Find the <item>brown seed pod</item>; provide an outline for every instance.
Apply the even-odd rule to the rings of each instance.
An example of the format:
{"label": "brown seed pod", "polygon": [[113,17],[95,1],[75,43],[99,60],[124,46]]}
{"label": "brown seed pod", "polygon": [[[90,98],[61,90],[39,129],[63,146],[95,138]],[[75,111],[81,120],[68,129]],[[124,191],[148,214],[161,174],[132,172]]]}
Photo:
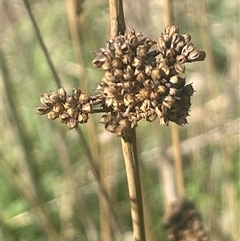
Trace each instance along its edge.
{"label": "brown seed pod", "polygon": [[176,56],[176,61],[183,63],[185,63],[187,60],[186,56],[185,56],[182,54]]}
{"label": "brown seed pod", "polygon": [[199,58],[200,54],[200,51],[196,49],[194,50],[193,51],[189,53],[188,58],[187,56],[188,61],[194,61]]}
{"label": "brown seed pod", "polygon": [[124,97],[123,101],[125,106],[127,106],[132,105],[135,101],[134,95],[131,93],[126,93],[124,96]]}
{"label": "brown seed pod", "polygon": [[191,36],[188,34],[182,34],[182,36],[184,39],[185,43],[187,43],[191,41]]}
{"label": "brown seed pod", "polygon": [[181,53],[185,56],[187,57],[189,54],[191,52],[196,49],[196,48],[193,43],[189,42],[182,48],[182,52]]}
{"label": "brown seed pod", "polygon": [[74,118],[70,118],[67,123],[67,124],[70,130],[71,129],[77,128],[78,124],[78,121],[75,119]]}
{"label": "brown seed pod", "polygon": [[123,67],[123,64],[121,58],[117,57],[113,59],[112,64],[111,64],[113,68],[118,68],[119,69]]}
{"label": "brown seed pod", "polygon": [[52,120],[56,119],[59,115],[59,114],[53,111],[51,111],[47,113],[47,117]]}
{"label": "brown seed pod", "polygon": [[56,103],[53,107],[53,111],[57,113],[58,114],[62,114],[65,108],[64,108],[63,104],[59,103]]}
{"label": "brown seed pod", "polygon": [[60,88],[60,90],[59,88],[57,92],[58,92],[59,99],[63,102],[67,101],[66,100],[66,90],[65,92],[64,88]]}
{"label": "brown seed pod", "polygon": [[152,68],[151,77],[153,81],[156,81],[161,79],[161,73],[160,69],[156,68],[154,68],[153,70]]}
{"label": "brown seed pod", "polygon": [[81,93],[79,97],[79,102],[80,104],[84,104],[88,102],[90,99],[89,95],[86,93]]}
{"label": "brown seed pod", "polygon": [[167,88],[163,85],[159,85],[157,88],[157,92],[161,95],[165,94],[167,92]]}
{"label": "brown seed pod", "polygon": [[45,93],[40,97],[40,101],[43,105],[48,106],[52,106],[53,104],[53,103],[48,94],[46,93]]}
{"label": "brown seed pod", "polygon": [[78,111],[74,108],[73,107],[69,107],[69,109],[68,107],[66,111],[71,118],[76,118],[78,114]]}
{"label": "brown seed pod", "polygon": [[131,63],[132,63],[133,59],[133,56],[129,54],[124,54],[121,58],[123,64],[127,65]]}
{"label": "brown seed pod", "polygon": [[70,117],[68,113],[64,112],[63,114],[59,115],[59,117],[60,121],[66,123],[66,120],[67,122]]}
{"label": "brown seed pod", "polygon": [[76,88],[73,88],[72,93],[72,97],[76,100],[78,100],[81,93],[81,90]]}
{"label": "brown seed pod", "polygon": [[172,25],[174,26],[171,26],[169,32],[169,36],[172,37],[175,33],[179,33],[179,29],[176,25]]}
{"label": "brown seed pod", "polygon": [[177,61],[174,65],[175,71],[179,74],[181,74],[185,72],[185,65],[181,62]]}
{"label": "brown seed pod", "polygon": [[108,114],[104,114],[104,116],[103,114],[99,122],[103,124],[107,124],[112,121],[112,115]]}
{"label": "brown seed pod", "polygon": [[39,106],[41,107],[37,107],[37,111],[39,115],[44,115],[48,113],[48,112],[52,110],[48,107],[46,106]]}

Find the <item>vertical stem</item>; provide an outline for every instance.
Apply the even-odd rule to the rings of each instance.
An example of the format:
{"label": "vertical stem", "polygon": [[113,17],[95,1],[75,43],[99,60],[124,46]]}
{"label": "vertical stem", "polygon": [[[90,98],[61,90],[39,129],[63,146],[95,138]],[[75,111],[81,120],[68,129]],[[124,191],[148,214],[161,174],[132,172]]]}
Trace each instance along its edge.
{"label": "vertical stem", "polygon": [[131,136],[127,138],[121,138],[122,147],[126,170],[129,192],[131,211],[133,229],[134,239],[136,241],[145,241],[145,236],[144,217],[142,199],[141,183],[140,178],[138,162],[136,152],[136,143],[134,140],[136,136],[135,131],[134,129]]}
{"label": "vertical stem", "polygon": [[122,34],[124,34],[126,28],[125,23],[123,9],[123,5],[122,0],[109,0],[110,18],[111,36],[111,37],[115,37],[119,35],[119,33]]}
{"label": "vertical stem", "polygon": [[[136,134],[134,128],[129,136],[121,139],[123,154],[125,162],[129,192],[131,208],[131,212],[133,229],[134,241],[145,241],[145,235],[144,218],[142,200],[142,195],[140,178],[139,171],[137,156],[136,145]],[[109,0],[110,10],[110,19],[111,33],[111,37],[115,37],[119,35],[124,33],[126,28],[125,24],[122,0]]]}

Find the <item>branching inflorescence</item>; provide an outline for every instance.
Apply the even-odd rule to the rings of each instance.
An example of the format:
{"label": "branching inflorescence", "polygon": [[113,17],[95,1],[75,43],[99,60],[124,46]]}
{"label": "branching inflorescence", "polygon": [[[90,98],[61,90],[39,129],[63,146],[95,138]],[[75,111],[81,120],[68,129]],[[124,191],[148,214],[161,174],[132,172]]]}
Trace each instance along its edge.
{"label": "branching inflorescence", "polygon": [[96,51],[96,56],[92,62],[94,67],[100,68],[104,71],[104,75],[96,89],[97,96],[90,96],[79,89],[74,88],[70,97],[68,96],[63,88],[50,94],[44,93],[40,99],[42,105],[36,109],[40,115],[46,114],[50,119],[54,119],[58,118],[61,122],[66,123],[70,129],[77,128],[78,124],[86,123],[90,114],[104,112],[100,120],[105,126],[106,130],[115,133],[119,136],[125,135],[129,129],[136,127],[139,120],[144,119],[150,122],[154,121],[158,117],[161,125],[167,125],[170,120],[181,126],[187,124],[187,118],[191,104],[191,97],[194,92],[192,84],[186,84],[186,80],[182,75],[185,71],[185,63],[204,60],[205,56],[205,52],[197,50],[196,46],[191,41],[191,36],[188,34],[180,34],[177,26],[168,26],[156,41],[137,33],[133,30],[108,41],[105,48],[101,48]]}

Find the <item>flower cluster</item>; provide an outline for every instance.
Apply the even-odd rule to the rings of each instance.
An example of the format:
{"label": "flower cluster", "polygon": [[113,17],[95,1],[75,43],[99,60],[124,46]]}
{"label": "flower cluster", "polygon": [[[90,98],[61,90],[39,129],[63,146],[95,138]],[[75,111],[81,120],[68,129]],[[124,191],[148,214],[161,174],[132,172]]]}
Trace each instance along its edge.
{"label": "flower cluster", "polygon": [[[190,97],[193,94],[194,90],[191,84],[185,86],[186,80],[179,75],[185,72],[185,67],[184,63],[202,60],[205,58],[205,52],[197,50],[188,34],[180,34],[177,26],[168,26],[155,42],[139,33],[136,34],[134,30],[122,35],[108,41],[106,48],[101,48],[96,51],[96,57],[92,62],[95,67],[100,68],[105,71],[103,78],[97,89],[104,100],[104,106],[110,110],[110,115],[104,115],[102,123],[104,123],[107,130],[119,133],[119,123],[123,121],[124,127],[121,123],[121,133],[126,128],[132,128],[136,126],[138,121],[143,118],[150,122],[159,117],[161,125],[167,125],[169,121],[175,122],[179,125],[185,125],[187,122],[186,118],[191,104]],[[157,45],[157,49],[151,50],[154,45]]]}
{"label": "flower cluster", "polygon": [[202,224],[201,216],[199,212],[196,210],[193,202],[185,198],[180,198],[173,203],[172,202],[171,208],[167,214],[165,219],[166,219],[164,226],[167,229],[168,233],[168,241],[190,241],[194,240],[199,241],[207,241],[209,240]]}
{"label": "flower cluster", "polygon": [[43,105],[37,108],[38,114],[42,115],[46,114],[48,118],[53,120],[57,118],[63,123],[67,124],[70,129],[77,128],[78,124],[86,123],[88,119],[88,114],[92,112],[92,104],[93,100],[86,93],[82,93],[80,89],[74,88],[71,96],[67,96],[66,92],[62,87],[56,91],[52,92],[51,94],[45,93],[40,97],[41,104]]}
{"label": "flower cluster", "polygon": [[[44,106],[38,107],[38,114],[47,114],[50,119],[58,118],[63,122],[68,124],[69,128],[77,127],[79,123],[85,123],[88,119],[88,114],[98,111],[93,109],[93,105],[100,105],[100,112],[105,112],[99,121],[105,125],[106,130],[115,133],[119,136],[123,136],[130,128],[136,127],[139,120],[144,119],[150,122],[154,121],[158,117],[161,125],[167,125],[169,121],[175,122],[179,125],[186,125],[191,103],[191,96],[195,92],[191,84],[186,84],[186,80],[182,75],[185,71],[185,62],[202,61],[205,57],[205,52],[198,50],[191,41],[190,35],[186,34],[180,34],[177,26],[168,26],[156,41],[137,33],[133,30],[108,41],[105,48],[101,48],[95,51],[96,56],[92,62],[95,67],[100,68],[104,71],[104,75],[97,86],[96,91],[99,94],[95,97],[91,97],[74,88],[72,96],[66,97],[66,92],[62,89],[49,95],[45,93],[41,98],[41,102]],[[61,95],[65,95],[64,99]]]}

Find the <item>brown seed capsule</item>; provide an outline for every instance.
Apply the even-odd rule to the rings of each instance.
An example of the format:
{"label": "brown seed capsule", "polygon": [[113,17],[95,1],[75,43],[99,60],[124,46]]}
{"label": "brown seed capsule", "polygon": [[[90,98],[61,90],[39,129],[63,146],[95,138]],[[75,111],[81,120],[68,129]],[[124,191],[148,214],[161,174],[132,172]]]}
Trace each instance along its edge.
{"label": "brown seed capsule", "polygon": [[177,26],[173,25],[172,27],[171,25],[169,32],[169,36],[172,37],[175,33],[179,33],[179,28]]}
{"label": "brown seed capsule", "polygon": [[154,81],[160,80],[161,78],[161,73],[160,69],[156,68],[154,68],[153,70],[152,68],[151,77],[153,80]]}
{"label": "brown seed capsule", "polygon": [[123,70],[121,69],[114,69],[114,75],[116,79],[122,79],[123,77]]}
{"label": "brown seed capsule", "polygon": [[69,128],[70,129],[77,128],[78,124],[77,120],[73,118],[70,118],[67,123],[67,124]]}
{"label": "brown seed capsule", "polygon": [[82,124],[87,122],[88,120],[88,114],[84,112],[80,114],[79,113],[77,120],[78,122]]}
{"label": "brown seed capsule", "polygon": [[123,64],[127,65],[131,63],[133,60],[133,56],[128,54],[124,54],[121,58]]}
{"label": "brown seed capsule", "polygon": [[165,116],[161,117],[160,116],[159,121],[161,126],[167,126],[169,121],[167,117]]}
{"label": "brown seed capsule", "polygon": [[167,90],[167,88],[163,85],[159,85],[157,88],[157,92],[161,95],[165,94]]}
{"label": "brown seed capsule", "polygon": [[182,63],[185,63],[187,60],[187,58],[182,54],[176,56],[176,61],[178,61]]}
{"label": "brown seed capsule", "polygon": [[175,102],[175,100],[173,96],[168,95],[168,96],[165,97],[163,103],[168,109],[172,109],[171,108]]}
{"label": "brown seed capsule", "polygon": [[155,111],[158,117],[163,117],[164,115],[164,113],[160,110],[158,106],[156,106],[155,109]]}
{"label": "brown seed capsule", "polygon": [[76,118],[78,114],[78,111],[72,107],[70,107],[66,110],[68,114],[68,115],[73,118]]}
{"label": "brown seed capsule", "polygon": [[142,65],[143,61],[142,62],[142,57],[138,56],[134,58],[132,65],[133,67],[138,68]]}
{"label": "brown seed capsule", "polygon": [[104,114],[101,118],[99,122],[103,124],[108,124],[111,120],[112,122],[112,116],[109,114]]}
{"label": "brown seed capsule", "polygon": [[143,86],[147,89],[152,89],[153,85],[154,87],[152,80],[151,79],[147,79],[143,82]]}
{"label": "brown seed capsule", "polygon": [[110,132],[113,132],[114,133],[117,126],[118,126],[116,122],[111,122],[107,124],[106,123],[105,129]]}
{"label": "brown seed capsule", "polygon": [[169,88],[169,95],[174,96],[176,96],[179,92],[179,90],[175,88]]}
{"label": "brown seed capsule", "polygon": [[138,75],[137,73],[136,78],[137,81],[142,83],[143,82],[146,80],[147,76],[143,71],[138,71]]}
{"label": "brown seed capsule", "polygon": [[78,100],[81,93],[81,90],[76,88],[73,88],[72,93],[72,97],[76,100]]}
{"label": "brown seed capsule", "polygon": [[55,103],[59,101],[59,96],[57,91],[53,91],[49,97],[52,102]]}
{"label": "brown seed capsule", "polygon": [[201,61],[205,59],[206,55],[207,54],[203,51],[200,51],[198,58],[197,58],[193,61]]}
{"label": "brown seed capsule", "polygon": [[189,42],[183,47],[182,52],[182,54],[187,57],[189,54],[191,52],[196,49],[196,48],[193,43]]}
{"label": "brown seed capsule", "polygon": [[81,93],[79,97],[79,102],[80,104],[84,104],[88,102],[90,99],[89,95],[86,93]]}
{"label": "brown seed capsule", "polygon": [[116,81],[115,80],[115,77],[113,73],[109,71],[107,71],[104,73],[104,77],[107,81],[112,82]]}
{"label": "brown seed capsule", "polygon": [[92,113],[92,104],[88,103],[87,102],[86,104],[82,105],[82,109],[81,107],[82,111],[89,113]]}
{"label": "brown seed capsule", "polygon": [[126,93],[124,96],[124,97],[123,101],[125,106],[127,106],[132,105],[135,101],[134,95],[131,93]]}
{"label": "brown seed capsule", "polygon": [[182,34],[182,36],[184,39],[185,43],[187,43],[191,41],[191,36],[188,34]]}
{"label": "brown seed capsule", "polygon": [[185,72],[185,66],[181,61],[180,63],[179,61],[175,63],[174,66],[176,72],[180,74]]}
{"label": "brown seed capsule", "polygon": [[177,75],[173,75],[175,76],[170,77],[169,82],[172,84],[177,84],[179,81],[179,76]]}
{"label": "brown seed capsule", "polygon": [[45,93],[40,97],[40,101],[43,105],[48,106],[52,106],[53,103],[49,97],[50,96],[46,93]]}
{"label": "brown seed capsule", "polygon": [[70,117],[68,113],[64,112],[63,114],[59,115],[59,119],[64,121],[65,120],[69,119]]}
{"label": "brown seed capsule", "polygon": [[47,117],[52,120],[56,119],[58,117],[58,113],[57,113],[53,111],[49,111],[51,112],[47,113]]}
{"label": "brown seed capsule", "polygon": [[154,91],[151,91],[149,98],[150,96],[150,100],[156,100],[158,97],[158,93]]}
{"label": "brown seed capsule", "polygon": [[137,57],[138,56],[146,56],[148,51],[148,47],[144,45],[139,45],[136,50]]}
{"label": "brown seed capsule", "polygon": [[171,44],[170,46],[173,50],[177,44],[181,41],[181,35],[178,33],[174,33],[171,39]]}
{"label": "brown seed capsule", "polygon": [[104,70],[107,71],[105,70],[110,70],[112,67],[111,63],[109,61],[105,61],[102,65],[101,67],[103,71]]}
{"label": "brown seed capsule", "polygon": [[176,48],[174,48],[177,53],[181,53],[183,47],[185,46],[185,42],[183,40],[179,42],[178,42],[175,47]]}
{"label": "brown seed capsule", "polygon": [[157,41],[157,46],[159,50],[162,54],[166,54],[165,53],[167,49],[167,45],[166,42],[162,36],[160,36]]}
{"label": "brown seed capsule", "polygon": [[196,61],[194,60],[198,59],[199,55],[200,55],[200,51],[199,51],[196,49],[194,50],[193,51],[189,53],[188,58],[187,56],[188,61]]}
{"label": "brown seed capsule", "polygon": [[128,64],[125,70],[124,68],[124,72],[123,77],[126,81],[131,80],[133,80],[134,74],[132,67],[129,65]]}
{"label": "brown seed capsule", "polygon": [[51,109],[49,107],[45,106],[41,106],[37,108],[37,111],[39,115],[44,115],[48,113]]}
{"label": "brown seed capsule", "polygon": [[64,102],[66,101],[66,90],[65,92],[64,88],[60,88],[60,90],[59,88],[57,92],[58,92],[59,99]]}
{"label": "brown seed capsule", "polygon": [[64,110],[64,106],[60,103],[56,103],[53,107],[53,111],[57,113],[58,114],[62,114]]}
{"label": "brown seed capsule", "polygon": [[123,64],[121,59],[118,57],[117,57],[113,59],[112,63],[112,67],[115,68],[120,68],[118,69],[122,68]]}

